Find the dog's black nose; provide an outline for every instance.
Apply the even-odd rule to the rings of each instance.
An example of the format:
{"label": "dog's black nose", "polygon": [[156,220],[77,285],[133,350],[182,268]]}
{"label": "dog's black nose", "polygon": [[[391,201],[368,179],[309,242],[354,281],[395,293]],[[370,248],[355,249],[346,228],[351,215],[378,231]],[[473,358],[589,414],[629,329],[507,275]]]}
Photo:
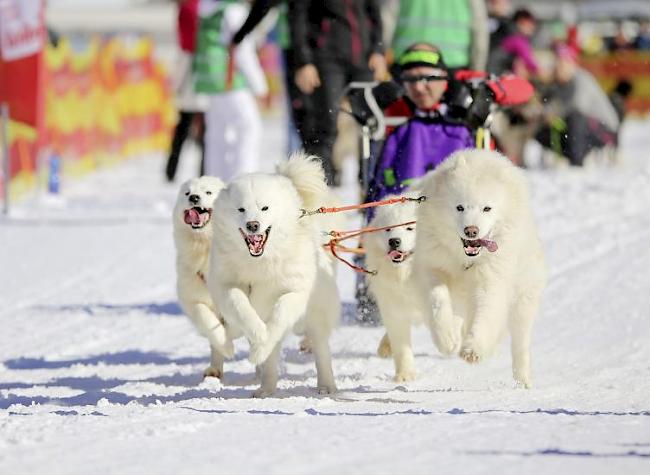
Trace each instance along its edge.
{"label": "dog's black nose", "polygon": [[246,228],[249,232],[254,233],[255,233],[259,230],[260,226],[259,222],[257,221],[250,221],[246,223]]}
{"label": "dog's black nose", "polygon": [[191,194],[189,197],[189,201],[193,204],[197,204],[200,200],[200,196],[195,194]]}
{"label": "dog's black nose", "polygon": [[389,247],[392,249],[397,249],[400,247],[401,243],[401,239],[399,238],[390,238],[388,241]]}
{"label": "dog's black nose", "polygon": [[479,233],[479,228],[476,226],[471,225],[473,226],[468,226],[464,228],[464,232],[467,237],[472,239],[477,237]]}

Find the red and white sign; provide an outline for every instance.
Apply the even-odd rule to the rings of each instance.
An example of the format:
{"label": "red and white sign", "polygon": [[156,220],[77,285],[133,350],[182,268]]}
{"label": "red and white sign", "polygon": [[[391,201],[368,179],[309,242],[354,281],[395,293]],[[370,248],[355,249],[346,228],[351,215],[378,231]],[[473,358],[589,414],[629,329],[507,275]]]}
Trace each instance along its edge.
{"label": "red and white sign", "polygon": [[11,61],[23,58],[38,53],[43,47],[44,36],[43,25],[43,4],[42,0],[0,0],[0,49],[3,61]]}

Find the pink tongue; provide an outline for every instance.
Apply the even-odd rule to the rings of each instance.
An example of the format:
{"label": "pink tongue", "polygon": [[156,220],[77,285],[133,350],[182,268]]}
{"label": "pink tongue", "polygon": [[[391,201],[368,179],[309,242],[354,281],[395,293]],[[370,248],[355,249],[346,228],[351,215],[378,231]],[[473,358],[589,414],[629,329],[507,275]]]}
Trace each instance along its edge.
{"label": "pink tongue", "polygon": [[248,240],[253,249],[254,252],[259,252],[261,249],[263,242],[264,236],[262,235],[249,235]]}
{"label": "pink tongue", "polygon": [[482,246],[487,248],[489,252],[493,252],[497,251],[498,247],[497,243],[495,241],[484,239],[479,240],[479,241],[481,245]]}
{"label": "pink tongue", "polygon": [[388,256],[392,259],[398,258],[402,257],[402,252],[397,250],[393,250],[388,253]]}
{"label": "pink tongue", "polygon": [[197,225],[201,224],[201,220],[200,215],[196,210],[192,208],[192,209],[185,210],[184,220],[186,224],[193,225]]}

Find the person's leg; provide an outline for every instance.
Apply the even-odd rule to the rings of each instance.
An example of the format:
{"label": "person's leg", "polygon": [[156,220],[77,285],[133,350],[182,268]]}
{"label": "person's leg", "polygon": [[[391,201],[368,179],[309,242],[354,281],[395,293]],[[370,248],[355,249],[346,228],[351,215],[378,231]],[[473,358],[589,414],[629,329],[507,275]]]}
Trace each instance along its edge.
{"label": "person's leg", "polygon": [[175,127],[165,171],[167,179],[170,182],[174,180],[182,147],[182,146],[188,135],[194,114],[193,112],[184,111],[180,110],[179,113],[179,118]]}
{"label": "person's leg", "polygon": [[296,69],[291,50],[283,49],[284,72],[285,88],[287,96],[288,116],[288,150],[289,154],[299,150],[303,147],[302,138],[300,134],[301,126],[308,103],[305,97],[296,85],[294,79]]}
{"label": "person's leg", "polygon": [[332,186],[336,182],[335,172],[332,161],[332,150],[337,134],[337,117],[339,110],[339,103],[343,89],[346,83],[346,76],[344,68],[335,61],[325,61],[321,60],[317,66],[321,82],[321,86],[314,91],[313,98],[313,108],[307,111],[306,123],[304,129],[304,144],[307,152],[318,156],[322,161],[328,184]]}
{"label": "person's leg", "polygon": [[205,175],[205,114],[202,112],[198,112],[195,114],[195,118],[197,129],[197,136],[196,140],[199,147],[200,153],[200,157],[199,176]]}
{"label": "person's leg", "polygon": [[590,149],[589,138],[589,131],[587,118],[577,112],[571,112],[566,119],[567,130],[566,128],[565,142],[563,148],[564,155],[568,158],[571,165],[576,166],[582,166],[585,158]]}
{"label": "person's leg", "polygon": [[216,94],[209,97],[209,106],[204,115],[205,128],[204,141],[204,174],[212,176],[217,176],[221,177],[222,168],[222,164],[226,151],[226,130],[228,123],[228,119],[227,114],[224,114],[226,102],[224,100],[224,94]]}
{"label": "person's leg", "polygon": [[261,171],[260,154],[261,139],[262,133],[262,121],[258,105],[252,92],[246,88],[232,93],[232,110],[237,112],[230,120],[234,129],[234,143],[231,145],[234,152],[234,159],[230,171],[231,176],[228,180],[240,174],[247,173],[251,173]]}

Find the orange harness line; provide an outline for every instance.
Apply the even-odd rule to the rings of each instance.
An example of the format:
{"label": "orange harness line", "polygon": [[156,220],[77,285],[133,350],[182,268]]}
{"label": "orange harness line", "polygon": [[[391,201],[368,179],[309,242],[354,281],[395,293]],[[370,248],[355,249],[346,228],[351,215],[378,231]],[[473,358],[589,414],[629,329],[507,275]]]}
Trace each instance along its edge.
{"label": "orange harness line", "polygon": [[407,201],[412,201],[421,202],[427,199],[424,195],[417,198],[404,197],[392,198],[387,200],[371,202],[358,205],[352,205],[341,207],[321,207],[315,210],[310,210],[300,209],[302,213],[300,217],[309,216],[316,214],[331,213],[354,210],[374,207],[399,203],[403,203]]}
{"label": "orange harness line", "polygon": [[[406,226],[411,224],[415,224],[415,220],[410,222],[377,228],[373,227],[367,227],[352,231],[331,231],[327,234],[333,238],[323,247],[327,247],[335,258],[344,263],[355,271],[375,275],[378,271],[372,271],[356,265],[344,259],[337,254],[336,248],[342,251],[360,254],[364,254],[365,250],[360,247],[355,249],[339,245],[341,241],[362,235],[367,233],[374,232],[401,226]],[[355,210],[406,202],[413,201],[419,203],[426,200],[426,196],[421,196],[417,198],[403,197],[394,198],[357,205],[352,205],[340,207],[321,207],[315,210],[309,210],[301,209],[301,214],[300,218],[317,214],[331,213]]]}
{"label": "orange harness line", "polygon": [[329,243],[322,246],[330,249],[331,252],[334,257],[356,271],[372,275],[376,275],[378,271],[372,271],[352,263],[339,256],[336,251],[337,247],[340,251],[358,254],[365,254],[365,250],[361,247],[355,248],[351,248],[339,245],[340,241],[362,235],[367,233],[376,232],[397,227],[412,225],[416,223],[416,220],[395,225],[380,227],[372,227],[362,228],[358,230],[350,231],[332,231],[327,234],[333,236]]}

